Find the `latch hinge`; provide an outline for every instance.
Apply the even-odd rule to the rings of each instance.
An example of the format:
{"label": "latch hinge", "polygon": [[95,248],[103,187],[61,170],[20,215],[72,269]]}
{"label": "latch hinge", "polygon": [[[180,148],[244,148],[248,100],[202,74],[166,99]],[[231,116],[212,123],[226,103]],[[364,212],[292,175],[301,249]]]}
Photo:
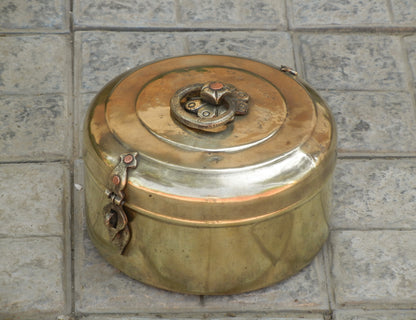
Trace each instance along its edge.
{"label": "latch hinge", "polygon": [[123,207],[125,200],[125,195],[123,190],[125,189],[127,182],[128,169],[135,168],[137,167],[137,152],[132,152],[128,153],[120,154],[120,160],[116,167],[112,171],[108,180],[108,187],[104,192],[111,201],[112,202],[104,207],[104,218],[112,244],[118,248],[121,255],[130,239],[130,231],[128,225],[128,220]]}
{"label": "latch hinge", "polygon": [[284,65],[281,65],[280,70],[280,71],[291,74],[291,75],[296,76],[298,75],[298,72],[292,68],[289,67]]}

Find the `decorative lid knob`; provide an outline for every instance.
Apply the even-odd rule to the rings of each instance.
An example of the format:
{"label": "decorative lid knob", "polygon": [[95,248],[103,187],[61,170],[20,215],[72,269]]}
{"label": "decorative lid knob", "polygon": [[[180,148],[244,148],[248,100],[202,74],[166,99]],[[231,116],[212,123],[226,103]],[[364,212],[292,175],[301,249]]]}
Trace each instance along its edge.
{"label": "decorative lid knob", "polygon": [[179,89],[171,99],[171,111],[172,115],[175,119],[189,127],[202,130],[211,131],[211,129],[220,127],[234,120],[234,115],[245,115],[248,111],[248,103],[249,97],[247,93],[238,90],[232,85],[223,83],[219,81],[214,81],[203,84],[195,84]]}

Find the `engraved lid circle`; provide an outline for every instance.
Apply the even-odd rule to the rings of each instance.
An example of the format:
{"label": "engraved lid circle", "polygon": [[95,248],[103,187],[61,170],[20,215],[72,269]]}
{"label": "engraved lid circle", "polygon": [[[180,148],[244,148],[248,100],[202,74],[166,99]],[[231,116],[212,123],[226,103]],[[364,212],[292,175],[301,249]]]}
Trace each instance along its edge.
{"label": "engraved lid circle", "polygon": [[[164,141],[177,146],[189,149],[210,150],[214,151],[232,149],[244,149],[265,141],[276,133],[285,121],[287,113],[286,104],[282,96],[277,88],[257,75],[238,69],[219,67],[206,67],[202,68],[190,68],[185,71],[181,70],[170,72],[149,81],[139,94],[136,103],[136,113],[143,125],[153,134]],[[224,88],[224,83],[229,83],[248,94],[250,98],[248,114],[243,117],[236,117],[233,123],[228,125],[224,131],[220,132],[204,133],[197,130],[191,129],[178,123],[170,116],[170,99],[175,93],[177,89],[196,83],[206,83],[210,81],[209,88],[216,91]],[[160,88],[165,88],[164,94],[160,94]],[[221,78],[221,82],[216,80]],[[208,117],[211,115],[202,115]]]}

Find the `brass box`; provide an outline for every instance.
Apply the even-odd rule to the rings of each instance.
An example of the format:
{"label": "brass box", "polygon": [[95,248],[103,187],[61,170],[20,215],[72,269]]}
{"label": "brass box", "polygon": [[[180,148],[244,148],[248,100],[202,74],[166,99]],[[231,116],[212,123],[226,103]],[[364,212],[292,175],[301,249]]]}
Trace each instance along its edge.
{"label": "brass box", "polygon": [[87,221],[90,237],[105,259],[132,278],[163,289],[193,294],[235,294],[265,287],[291,276],[307,265],[319,251],[327,238],[331,192],[331,180],[336,158],[336,132],[333,117],[320,96],[288,67],[277,68],[250,59],[215,55],[193,55],[167,59],[142,66],[121,75],[106,85],[93,101],[85,122],[84,149]]}

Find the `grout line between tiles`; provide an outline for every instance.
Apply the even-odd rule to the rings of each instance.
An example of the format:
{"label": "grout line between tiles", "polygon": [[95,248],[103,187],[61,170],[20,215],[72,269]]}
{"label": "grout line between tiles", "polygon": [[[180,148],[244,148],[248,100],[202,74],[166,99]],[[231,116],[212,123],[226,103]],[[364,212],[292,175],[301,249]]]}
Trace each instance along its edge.
{"label": "grout line between tiles", "polygon": [[35,96],[39,97],[46,96],[55,96],[59,95],[64,96],[68,94],[65,92],[42,92],[40,93],[35,91],[33,92],[28,91],[30,90],[25,90],[25,92],[23,93],[5,92],[0,92],[0,96],[12,96],[27,97],[31,97]]}
{"label": "grout line between tiles", "polygon": [[285,16],[286,20],[287,28],[289,31],[293,29],[293,23],[291,18],[292,16],[293,9],[292,2],[289,0],[285,0],[284,2],[285,12]]}
{"label": "grout line between tiles", "polygon": [[371,227],[355,228],[351,227],[351,228],[346,227],[348,228],[331,228],[330,231],[332,232],[337,231],[335,232],[354,231],[366,232],[385,231],[393,231],[408,232],[412,232],[416,231],[416,227],[403,228],[385,227]]}
{"label": "grout line between tiles", "polygon": [[17,36],[29,36],[50,35],[69,35],[70,31],[65,30],[59,31],[53,30],[55,31],[49,30],[32,29],[28,30],[17,30],[9,31],[11,30],[4,31],[6,30],[0,30],[0,37]]}
{"label": "grout line between tiles", "polygon": [[97,31],[120,32],[143,32],[147,33],[168,32],[174,32],[178,33],[193,32],[197,33],[198,32],[245,32],[258,31],[281,32],[287,32],[286,29],[272,27],[268,28],[254,27],[255,28],[243,27],[223,27],[225,28],[205,27],[194,28],[190,27],[115,27],[95,26],[87,27],[77,26],[74,30],[75,32],[80,31]]}
{"label": "grout line between tiles", "polygon": [[356,89],[340,88],[326,88],[314,87],[315,89],[316,90],[322,93],[323,92],[347,92],[352,93],[357,92],[361,92],[368,93],[366,92],[375,93],[408,93],[408,90],[392,89],[360,89],[354,88]]}
{"label": "grout line between tiles", "polygon": [[33,234],[34,235],[29,234],[23,235],[12,235],[14,236],[0,234],[0,239],[20,239],[39,238],[45,239],[50,238],[58,238],[62,240],[64,237],[64,235],[60,234],[52,234],[53,233],[49,234],[39,235]]}
{"label": "grout line between tiles", "polygon": [[[361,306],[361,311],[368,312],[392,312],[396,311],[402,312],[404,311],[409,312],[416,311],[415,307],[410,301],[409,303],[405,302],[397,302],[390,304],[390,301],[386,301],[368,302],[360,304],[338,304],[336,310],[337,311],[354,311]],[[406,320],[413,320],[416,318],[406,318]],[[377,318],[370,317],[372,318],[363,318],[372,320]],[[383,318],[386,319],[396,319],[394,318]],[[358,318],[353,318],[351,319],[355,320]],[[357,319],[362,319],[361,317]]]}
{"label": "grout line between tiles", "polygon": [[182,20],[182,16],[180,8],[180,0],[175,0],[175,13],[176,25],[181,24]]}
{"label": "grout line between tiles", "polygon": [[[289,31],[290,28],[289,23],[288,14],[288,10],[287,1],[285,0],[283,0],[282,3],[284,13],[283,17],[284,16],[285,23],[280,22],[280,26],[281,28],[284,27],[283,31]],[[274,24],[277,26],[279,25],[279,22],[278,22]]]}
{"label": "grout line between tiles", "polygon": [[392,35],[413,33],[416,32],[416,26],[398,26],[394,27],[378,26],[361,26],[357,27],[351,26],[328,27],[324,26],[308,27],[310,28],[300,27],[291,28],[261,27],[226,27],[222,28],[210,27],[201,27],[197,28],[185,27],[117,27],[95,26],[75,26],[73,31],[94,31],[123,32],[144,32],[148,33],[157,32],[175,32],[179,33],[190,32],[252,32],[260,31],[269,32],[288,32],[290,31],[302,33],[312,33],[323,32],[326,34],[375,34]]}
{"label": "grout line between tiles", "polygon": [[306,79],[306,75],[302,57],[301,52],[301,45],[299,37],[299,34],[292,32],[290,32],[292,41],[292,44],[294,52],[294,56],[296,67],[296,69],[302,79]]}
{"label": "grout line between tiles", "polygon": [[[400,307],[386,308],[367,308],[367,306],[362,306],[361,308],[358,306],[350,305],[352,306],[342,306],[335,311],[338,312],[348,312],[354,314],[354,313],[358,315],[358,316],[361,314],[371,316],[371,318],[369,318],[365,317],[364,319],[367,319],[372,320],[377,318],[372,317],[375,313],[386,312],[387,317],[388,316],[394,316],[391,318],[382,318],[385,319],[394,319],[395,314],[390,314],[393,313],[400,312],[406,314],[410,314],[414,315],[416,310],[413,308]],[[413,320],[416,318],[406,318],[406,320]],[[354,318],[347,318],[353,320],[357,319],[355,316]],[[358,319],[362,319],[364,318],[359,317]],[[404,318],[399,318],[402,319]]]}
{"label": "grout line between tiles", "polygon": [[[291,67],[295,69],[300,74],[300,70],[297,59],[297,51],[296,49],[294,36],[293,32],[289,31],[287,31],[288,35],[289,35],[290,41],[292,48],[291,52],[293,60],[293,63],[294,65],[288,67]],[[287,4],[286,7],[286,20],[287,18]],[[289,23],[288,21],[287,23]]]}
{"label": "grout line between tiles", "polygon": [[391,23],[394,24],[395,20],[394,17],[393,8],[392,4],[390,0],[385,0],[386,2],[386,7],[388,11]]}
{"label": "grout line between tiles", "polygon": [[326,312],[318,311],[309,311],[290,310],[286,311],[239,311],[235,312],[227,311],[220,311],[210,312],[198,311],[168,312],[130,313],[123,312],[117,313],[77,313],[77,316],[81,319],[86,316],[101,317],[131,317],[155,319],[175,319],[180,320],[187,319],[191,320],[196,318],[199,319],[217,319],[228,318],[230,319],[244,317],[244,319],[260,319],[264,318],[267,319],[284,317],[290,319],[294,317],[298,318],[299,317],[306,320],[309,319],[313,319],[317,320],[316,316],[326,314]]}
{"label": "grout line between tiles", "polygon": [[285,10],[285,15],[288,32],[289,33],[290,39],[292,46],[292,55],[294,63],[294,66],[290,66],[288,67],[293,67],[301,76],[302,74],[302,70],[301,66],[300,57],[298,57],[297,51],[296,49],[297,43],[294,32],[291,31],[291,21],[290,16],[292,8],[290,7],[289,0],[285,0],[284,4]]}
{"label": "grout line between tiles", "polygon": [[67,92],[61,91],[52,92],[54,91],[46,92],[45,91],[41,92],[37,91],[25,90],[25,92],[24,93],[16,92],[0,91],[0,96],[11,96],[20,97],[37,96],[41,97],[42,96],[59,96],[57,95],[63,96],[68,94]]}
{"label": "grout line between tiles", "polygon": [[66,159],[45,159],[43,160],[25,160],[5,161],[0,161],[0,166],[3,165],[26,164],[48,164],[57,163],[66,164],[70,163],[70,160]]}
{"label": "grout line between tiles", "polygon": [[188,35],[184,35],[184,37],[182,39],[183,44],[184,52],[185,55],[189,55],[190,53],[190,46],[189,39]]}
{"label": "grout line between tiles", "polygon": [[65,304],[64,309],[66,314],[72,312],[71,308],[72,300],[72,253],[72,237],[71,235],[73,199],[72,193],[73,177],[73,167],[71,163],[69,166],[69,172],[65,180],[66,184],[64,188],[64,197],[65,201],[63,206],[64,210],[63,214],[64,218],[64,222],[63,226],[64,230],[63,235],[63,244],[64,248],[63,253],[63,260],[64,264],[63,273],[63,285],[65,297]]}
{"label": "grout line between tiles", "polygon": [[74,0],[68,0],[70,8],[69,27],[71,35],[71,62],[70,67],[71,71],[70,96],[72,111],[72,128],[73,130],[72,135],[71,162],[70,164],[71,168],[70,191],[71,204],[70,209],[70,223],[69,227],[70,249],[69,255],[71,263],[70,264],[70,285],[68,289],[69,298],[67,301],[67,309],[72,315],[75,311],[75,280],[74,257],[74,243],[75,239],[74,234],[74,210],[75,206],[74,199],[74,187],[73,189],[75,178],[74,176],[75,172],[75,153],[77,149],[77,140],[76,138],[78,135],[75,129],[75,122],[78,122],[78,108],[75,103],[75,79],[74,75],[75,65],[75,48],[74,19],[73,11],[74,11]]}
{"label": "grout line between tiles", "polygon": [[335,281],[332,276],[332,269],[333,253],[332,249],[331,236],[334,230],[330,230],[330,233],[328,238],[325,244],[323,249],[324,251],[325,263],[327,268],[329,285],[328,288],[328,295],[330,306],[332,313],[331,317],[328,319],[332,320],[333,313],[337,308],[335,289]]}
{"label": "grout line between tiles", "polygon": [[306,33],[313,33],[336,34],[373,34],[394,35],[406,33],[411,33],[416,32],[416,26],[335,26],[337,27],[329,26],[312,26],[308,27],[296,27],[291,29],[292,31]]}
{"label": "grout line between tiles", "polygon": [[335,305],[334,294],[334,289],[332,284],[331,269],[331,260],[329,252],[330,246],[329,238],[325,243],[322,249],[323,253],[322,252],[323,258],[324,268],[326,279],[326,287],[328,299],[328,304],[329,312],[332,313]]}
{"label": "grout line between tiles", "polygon": [[94,94],[94,96],[101,90],[99,89],[92,91],[82,91],[82,34],[74,32],[73,35],[73,53],[74,57],[73,66],[73,84],[74,104],[75,114],[74,119],[77,125],[75,126],[76,132],[74,136],[74,158],[76,159],[81,157],[81,147],[80,142],[82,138],[80,134],[82,129],[81,128],[82,124],[81,113],[82,106],[81,104],[82,100],[81,98],[83,95]]}
{"label": "grout line between tiles", "polygon": [[164,33],[173,32],[181,33],[188,32],[257,32],[261,31],[268,32],[293,32],[309,34],[314,34],[318,32],[328,34],[366,34],[399,35],[415,33],[416,31],[416,26],[395,26],[391,27],[383,26],[339,26],[335,27],[331,26],[291,27],[286,28],[266,27],[226,27],[222,28],[210,27],[201,27],[197,28],[185,27],[119,27],[93,26],[73,26],[72,31],[53,32],[51,31],[39,32],[35,30],[13,31],[0,31],[0,37],[17,36],[59,35],[68,34],[68,35],[78,31],[103,32],[101,31],[114,32],[143,32],[147,33],[166,32]]}
{"label": "grout line between tiles", "polygon": [[405,42],[405,37],[401,37],[400,41],[402,54],[402,58],[404,62],[405,66],[405,73],[407,78],[408,92],[411,93],[411,97],[413,105],[413,119],[416,119],[416,99],[414,89],[414,83],[416,83],[415,79],[416,75],[413,74],[413,72],[412,67],[410,63],[410,59],[408,53],[408,48]]}
{"label": "grout line between tiles", "polygon": [[395,160],[416,159],[416,154],[414,153],[384,153],[386,154],[364,153],[360,154],[356,153],[357,154],[351,153],[345,153],[339,152],[338,157],[336,157],[340,160],[377,160],[375,159],[384,160]]}

